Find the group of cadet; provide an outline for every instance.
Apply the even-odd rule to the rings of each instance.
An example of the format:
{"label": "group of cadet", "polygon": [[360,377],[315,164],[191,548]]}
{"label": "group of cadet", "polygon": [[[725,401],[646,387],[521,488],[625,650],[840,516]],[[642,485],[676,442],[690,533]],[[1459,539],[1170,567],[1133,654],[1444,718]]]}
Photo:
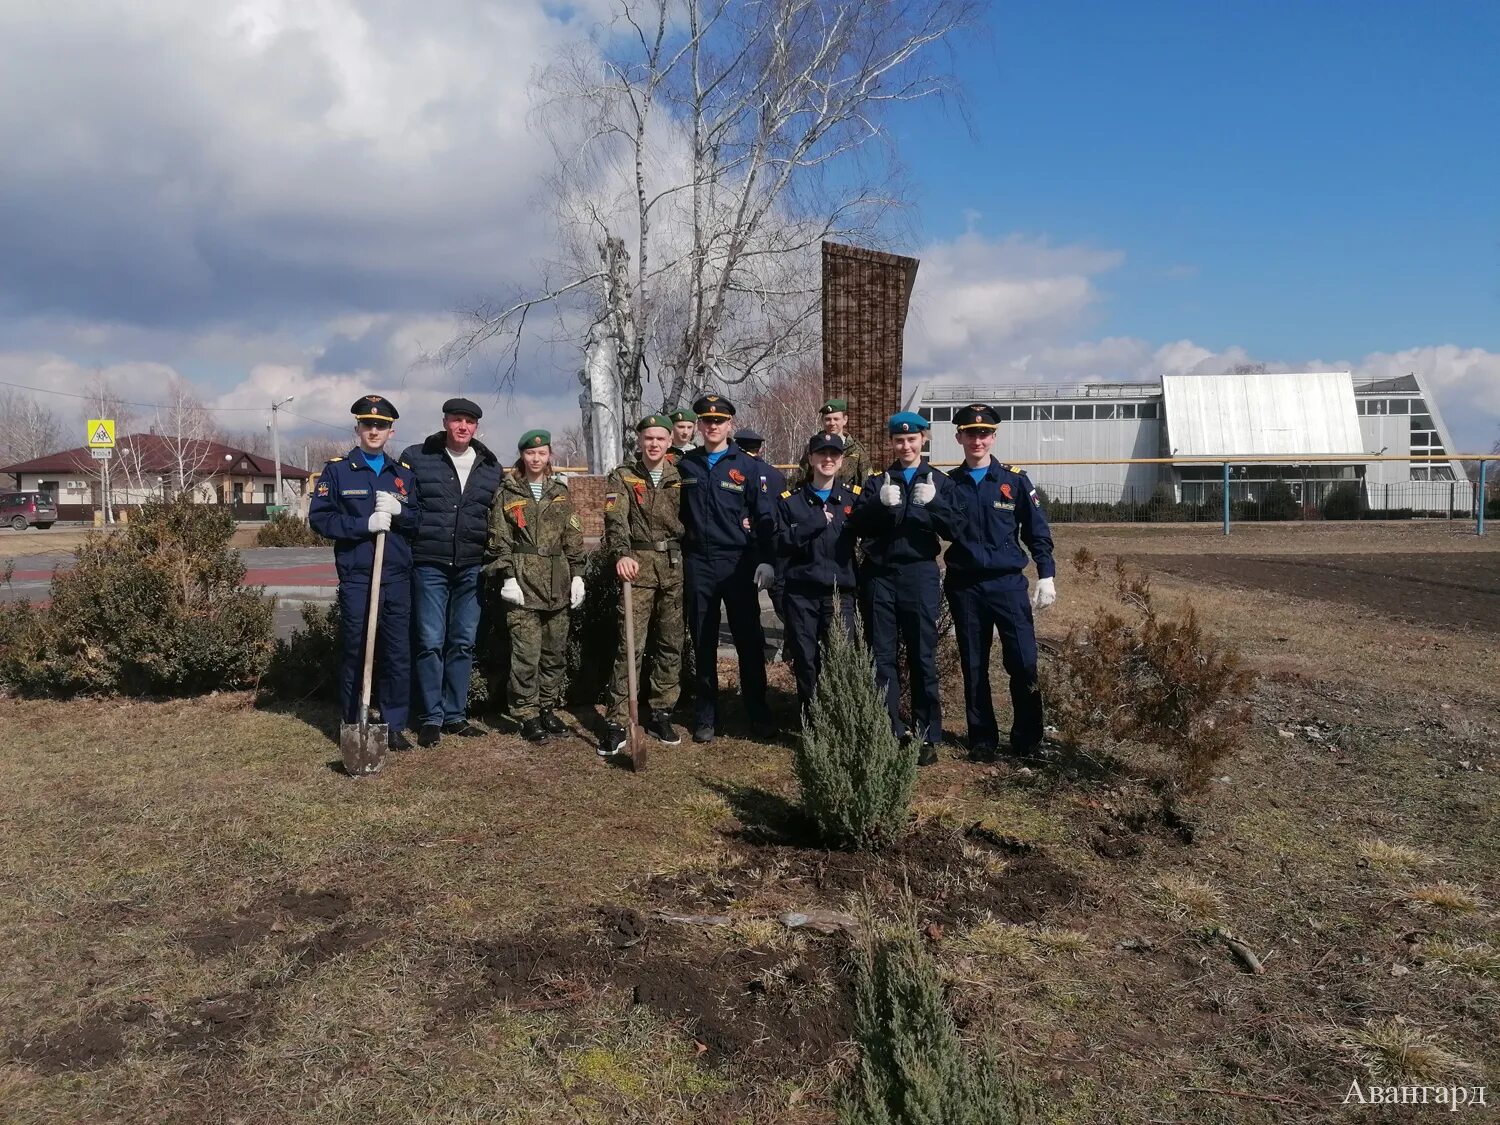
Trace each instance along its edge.
{"label": "group of cadet", "polygon": [[[1043,725],[1032,611],[1056,600],[1051,536],[1039,499],[1025,473],[992,457],[998,417],[987,404],[971,404],[954,415],[964,462],[946,475],[923,459],[929,423],[915,412],[890,417],[888,466],[879,472],[858,440],[847,434],[848,402],[830,398],[790,480],[762,457],[763,439],[751,429],[734,430],[735,406],[712,392],[685,409],[640,419],[634,458],[607,475],[603,547],[615,561],[615,576],[633,586],[635,653],[625,653],[623,618],[598,753],[608,758],[626,747],[628,658],[650,667],[640,691],[643,727],[666,745],[681,742],[671,716],[680,696],[686,653],[693,739],[711,743],[721,731],[717,666],[721,614],[727,621],[739,662],[739,692],[753,734],[773,737],[759,592],[768,590],[783,630],[803,714],[811,706],[827,633],[862,618],[895,735],[919,743],[919,763],[934,763],[943,732],[935,652],[940,601],[946,589],[961,659],[970,755],[982,761],[999,751],[999,732],[989,686],[989,656],[998,631],[1014,709],[1009,745],[1023,755],[1042,743]],[[335,541],[343,628],[342,700],[346,722],[355,720],[375,539],[384,531],[376,697],[394,749],[406,750],[411,683],[416,684],[418,745],[435,746],[444,734],[470,737],[490,733],[465,712],[485,576],[498,583],[513,651],[507,697],[523,737],[536,743],[568,729],[554,712],[562,705],[568,613],[584,600],[582,526],[563,477],[553,473],[549,434],[528,430],[509,474],[475,436],[482,411],[466,398],[445,402],[443,430],[392,459],[383,452],[399,414],[388,400],[373,394],[354,403],[358,446],[321,473],[308,517],[314,529]],[[899,655],[904,648],[910,689],[909,725],[901,718]],[[1037,566],[1038,582],[1028,599],[1027,562]]]}

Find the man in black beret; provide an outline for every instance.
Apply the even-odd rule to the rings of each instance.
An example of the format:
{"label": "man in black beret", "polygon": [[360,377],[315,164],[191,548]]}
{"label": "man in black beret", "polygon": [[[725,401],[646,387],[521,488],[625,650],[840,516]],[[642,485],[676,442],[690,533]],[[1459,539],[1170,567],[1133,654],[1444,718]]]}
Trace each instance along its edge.
{"label": "man in black beret", "polygon": [[423,512],[422,527],[413,545],[415,612],[415,671],[419,744],[427,748],[437,745],[443,733],[477,738],[490,732],[467,715],[467,701],[481,612],[481,576],[488,548],[490,505],[500,485],[503,469],[498,459],[476,436],[483,410],[473,401],[457,396],[443,403],[443,429],[404,450],[401,459],[410,465],[416,481],[415,501]]}

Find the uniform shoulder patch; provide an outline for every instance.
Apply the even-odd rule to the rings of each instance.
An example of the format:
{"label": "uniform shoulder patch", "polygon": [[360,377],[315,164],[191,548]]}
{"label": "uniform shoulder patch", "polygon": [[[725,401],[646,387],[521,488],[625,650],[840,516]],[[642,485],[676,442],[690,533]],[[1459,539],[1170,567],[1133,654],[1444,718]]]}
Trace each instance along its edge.
{"label": "uniform shoulder patch", "polygon": [[785,490],[780,493],[780,497],[784,499],[790,498],[792,494],[791,490]]}
{"label": "uniform shoulder patch", "polygon": [[335,463],[340,462],[345,459],[341,456],[337,456],[329,459],[329,463]]}
{"label": "uniform shoulder patch", "polygon": [[1007,465],[1005,467],[1007,471],[1019,475],[1024,473],[1024,471],[1021,467],[1013,465]]}
{"label": "uniform shoulder patch", "polygon": [[862,486],[858,485],[854,485],[850,487],[854,495],[859,495],[862,493]]}
{"label": "uniform shoulder patch", "polygon": [[399,464],[404,468],[410,469],[412,467],[408,463],[404,461],[400,461]]}

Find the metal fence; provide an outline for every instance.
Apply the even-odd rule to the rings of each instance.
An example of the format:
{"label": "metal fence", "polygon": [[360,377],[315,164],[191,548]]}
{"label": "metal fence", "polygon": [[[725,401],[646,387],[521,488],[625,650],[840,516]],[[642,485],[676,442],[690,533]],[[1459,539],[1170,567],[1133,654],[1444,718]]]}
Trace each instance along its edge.
{"label": "metal fence", "polygon": [[[1306,481],[1300,478],[1274,478],[1249,482],[1231,481],[1229,491],[1231,521],[1397,520],[1402,519],[1478,520],[1477,489],[1471,481],[1369,483],[1362,481]],[[1187,482],[1181,489],[1181,499],[1170,485],[1149,490],[1114,484],[1050,484],[1039,468],[1034,478],[1051,522],[1224,522],[1224,496],[1222,484],[1192,487],[1200,482]],[[1500,515],[1500,486],[1487,485],[1487,519]]]}

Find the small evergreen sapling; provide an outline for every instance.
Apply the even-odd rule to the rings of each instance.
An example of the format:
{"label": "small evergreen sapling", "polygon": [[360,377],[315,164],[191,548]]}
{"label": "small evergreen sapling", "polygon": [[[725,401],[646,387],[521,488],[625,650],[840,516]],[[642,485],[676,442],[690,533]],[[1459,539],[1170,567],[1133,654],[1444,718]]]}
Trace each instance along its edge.
{"label": "small evergreen sapling", "polygon": [[818,683],[794,761],[804,808],[828,846],[876,849],[896,839],[906,824],[916,769],[916,748],[896,739],[875,676],[871,654],[862,637],[834,626],[824,642]]}
{"label": "small evergreen sapling", "polygon": [[862,1052],[859,1063],[839,1099],[839,1125],[1013,1125],[1030,1119],[1028,1105],[989,1058],[966,1052],[946,1003],[937,964],[925,948],[913,917],[903,924],[874,928],[862,941],[857,962],[855,1036]]}

